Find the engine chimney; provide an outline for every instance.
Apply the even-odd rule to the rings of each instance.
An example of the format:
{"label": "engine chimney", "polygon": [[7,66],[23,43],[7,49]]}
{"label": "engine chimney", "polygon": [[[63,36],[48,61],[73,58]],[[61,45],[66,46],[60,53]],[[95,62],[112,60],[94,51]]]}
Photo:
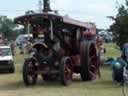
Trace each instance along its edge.
{"label": "engine chimney", "polygon": [[52,11],[50,7],[50,0],[43,0],[43,12],[47,13]]}

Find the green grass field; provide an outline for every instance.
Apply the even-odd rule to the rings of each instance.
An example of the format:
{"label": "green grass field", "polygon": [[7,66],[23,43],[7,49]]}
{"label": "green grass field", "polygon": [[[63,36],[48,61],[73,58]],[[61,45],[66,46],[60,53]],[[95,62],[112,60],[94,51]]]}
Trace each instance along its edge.
{"label": "green grass field", "polygon": [[[39,76],[37,84],[34,86],[26,87],[23,82],[22,77],[22,67],[25,55],[19,55],[19,54],[17,51],[15,58],[16,73],[12,74],[0,74],[0,96],[37,96],[122,96],[122,90],[121,92],[122,87],[114,85],[112,82],[111,77],[111,67],[109,66],[105,66],[101,68],[101,72],[102,76],[100,79],[98,77],[95,81],[89,82],[82,82],[79,75],[74,74],[73,79],[73,81],[71,85],[67,87],[61,85],[59,81],[57,82],[44,82],[41,78],[40,76]],[[120,53],[118,49],[115,44],[105,44],[106,49],[107,47],[107,52],[105,56],[105,58],[110,57],[108,56],[112,56],[116,57],[119,56]],[[128,88],[125,89],[128,90]],[[128,92],[127,93],[128,95]]]}

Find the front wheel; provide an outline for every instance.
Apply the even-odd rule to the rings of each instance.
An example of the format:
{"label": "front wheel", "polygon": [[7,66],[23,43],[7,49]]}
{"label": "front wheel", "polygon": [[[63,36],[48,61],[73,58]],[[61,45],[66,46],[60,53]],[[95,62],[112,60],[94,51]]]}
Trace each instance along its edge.
{"label": "front wheel", "polygon": [[25,60],[23,67],[23,78],[25,85],[29,86],[30,85],[34,85],[36,83],[37,79],[37,74],[35,74],[35,66],[33,62],[31,61],[33,60],[27,59],[29,60]]}
{"label": "front wheel", "polygon": [[68,57],[63,57],[61,61],[60,68],[60,75],[61,83],[66,86],[70,84],[72,81],[72,75],[73,71],[71,59]]}

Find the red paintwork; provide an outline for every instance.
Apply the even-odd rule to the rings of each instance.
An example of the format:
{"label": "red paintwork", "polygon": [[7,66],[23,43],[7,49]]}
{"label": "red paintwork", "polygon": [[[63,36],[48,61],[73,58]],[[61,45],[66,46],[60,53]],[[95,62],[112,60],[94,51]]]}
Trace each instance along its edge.
{"label": "red paintwork", "polygon": [[65,67],[64,71],[65,73],[64,72],[65,76],[66,81],[70,82],[72,79],[72,71],[71,64],[67,61],[65,63]]}
{"label": "red paintwork", "polygon": [[91,26],[94,28],[90,28],[89,31],[86,31],[82,33],[85,35],[95,35],[96,33],[96,27],[95,26]]}
{"label": "red paintwork", "polygon": [[89,54],[90,60],[89,59],[90,63],[89,61],[90,65],[89,63],[90,67],[90,72],[91,80],[97,79],[96,78],[96,74],[97,70],[96,72],[97,68],[97,57],[95,55],[97,54],[94,54],[95,52],[94,46],[93,48],[91,45]]}
{"label": "red paintwork", "polygon": [[80,66],[80,55],[75,55],[77,56],[71,56],[72,60],[74,65],[79,66]]}

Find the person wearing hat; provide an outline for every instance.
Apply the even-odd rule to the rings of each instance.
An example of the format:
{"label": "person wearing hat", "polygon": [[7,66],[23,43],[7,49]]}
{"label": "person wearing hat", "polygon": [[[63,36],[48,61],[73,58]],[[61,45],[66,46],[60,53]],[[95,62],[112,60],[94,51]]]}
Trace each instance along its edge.
{"label": "person wearing hat", "polygon": [[123,75],[124,67],[125,67],[127,63],[121,58],[119,57],[115,60],[116,59],[112,59],[111,65],[112,63],[112,74],[113,82],[118,83],[123,83],[123,78],[124,80]]}

